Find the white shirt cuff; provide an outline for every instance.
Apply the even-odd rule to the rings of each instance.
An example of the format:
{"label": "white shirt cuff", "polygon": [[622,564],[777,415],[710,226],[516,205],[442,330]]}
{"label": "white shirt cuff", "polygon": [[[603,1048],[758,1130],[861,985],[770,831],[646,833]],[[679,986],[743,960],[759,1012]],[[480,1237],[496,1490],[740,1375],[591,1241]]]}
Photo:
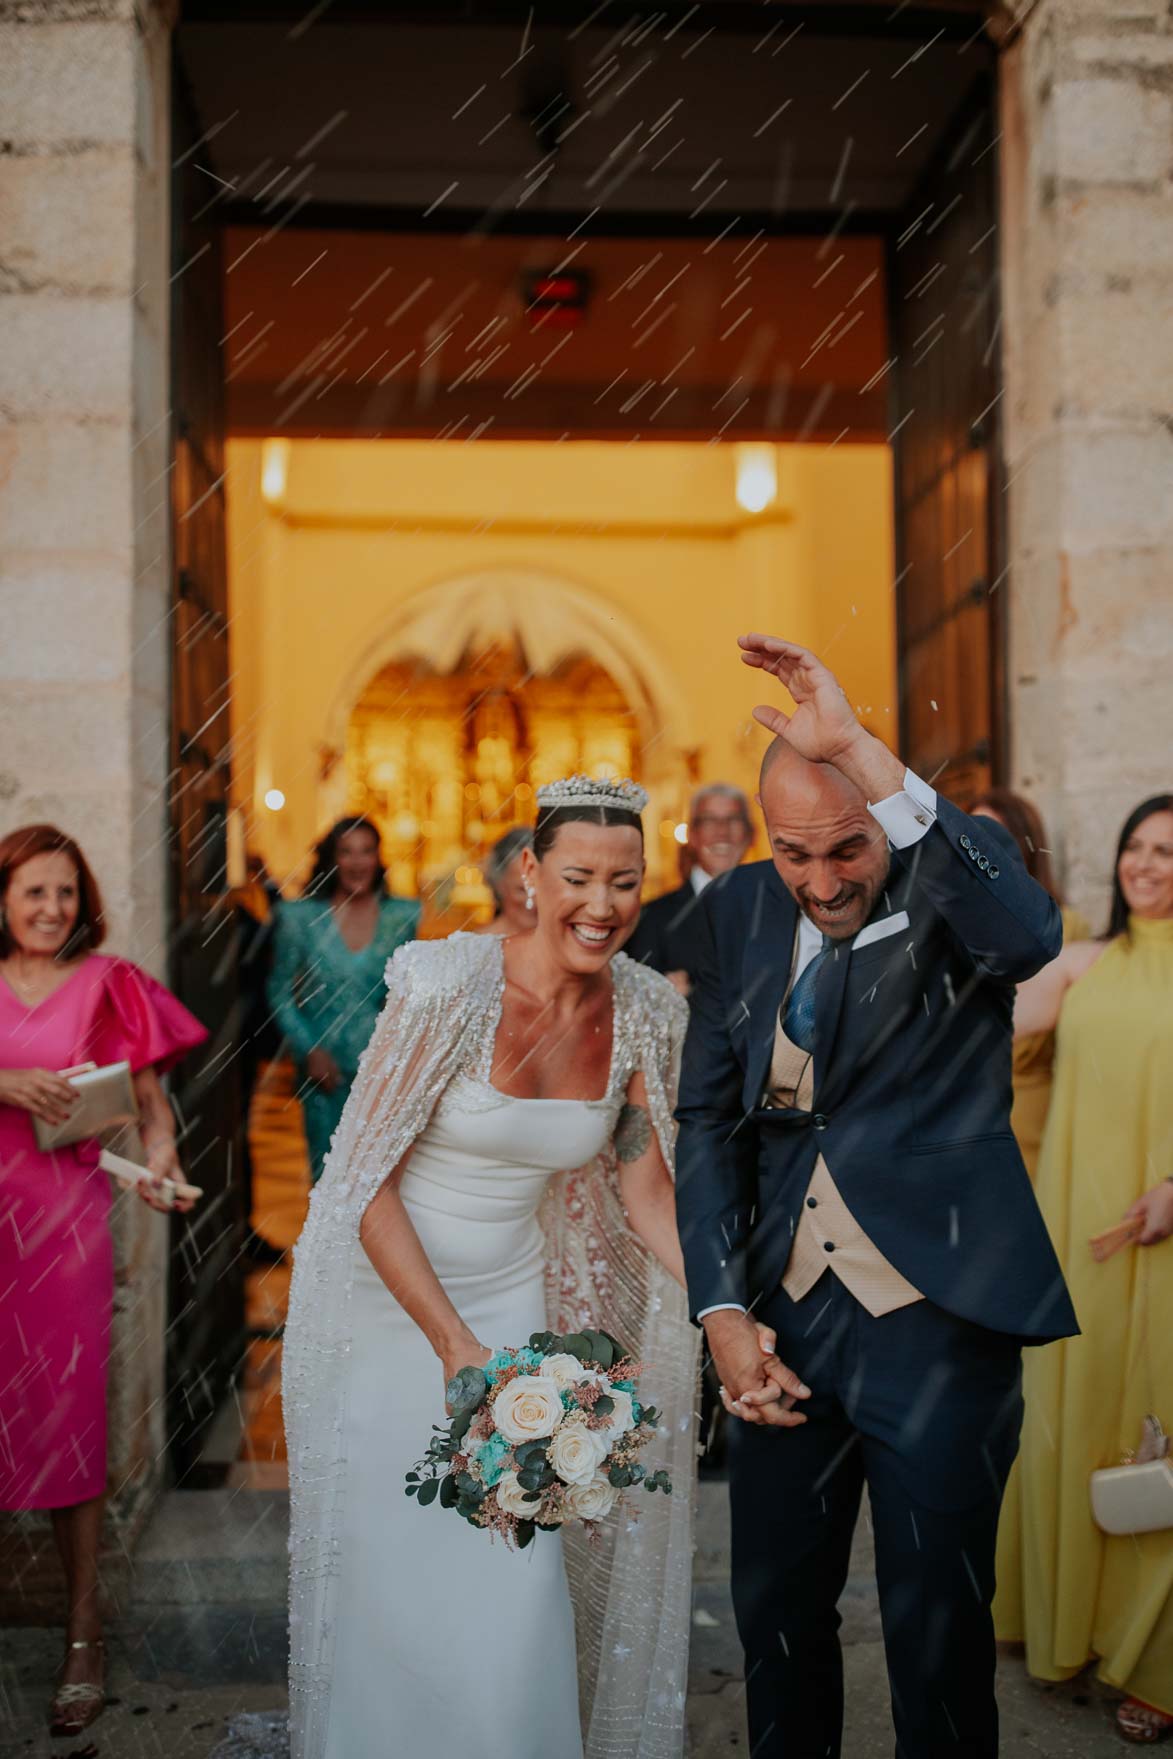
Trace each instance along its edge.
{"label": "white shirt cuff", "polygon": [[936,821],[936,791],[910,770],[905,770],[903,791],[869,806],[869,811],[881,826],[893,847],[900,850],[910,847],[923,838]]}
{"label": "white shirt cuff", "polygon": [[710,1314],[718,1311],[731,1310],[744,1313],[748,1310],[739,1303],[719,1303],[701,1310],[696,1317],[701,1321]]}

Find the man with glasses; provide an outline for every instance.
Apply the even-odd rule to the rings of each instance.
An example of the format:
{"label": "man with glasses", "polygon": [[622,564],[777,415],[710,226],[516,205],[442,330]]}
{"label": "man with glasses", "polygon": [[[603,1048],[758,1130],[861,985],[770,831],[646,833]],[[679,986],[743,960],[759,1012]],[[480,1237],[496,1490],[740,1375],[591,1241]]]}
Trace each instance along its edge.
{"label": "man with glasses", "polygon": [[696,792],[690,804],[687,847],[692,863],[687,880],[679,887],[645,906],[638,926],[626,949],[629,955],[662,973],[686,996],[690,993],[695,944],[696,912],[701,892],[716,878],[738,867],[749,851],[754,836],[749,802],[742,790],[723,782],[709,783]]}

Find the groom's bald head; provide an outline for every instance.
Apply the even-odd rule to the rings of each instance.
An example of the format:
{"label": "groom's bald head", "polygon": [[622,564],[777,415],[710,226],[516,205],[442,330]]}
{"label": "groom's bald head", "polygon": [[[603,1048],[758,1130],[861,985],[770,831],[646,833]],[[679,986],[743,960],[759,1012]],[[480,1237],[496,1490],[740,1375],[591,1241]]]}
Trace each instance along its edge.
{"label": "groom's bald head", "polygon": [[759,780],[759,796],[775,868],[800,907],[823,932],[836,940],[852,938],[868,919],[889,871],[888,844],[861,791],[832,765],[807,761],[782,737],[776,737],[763,754]]}

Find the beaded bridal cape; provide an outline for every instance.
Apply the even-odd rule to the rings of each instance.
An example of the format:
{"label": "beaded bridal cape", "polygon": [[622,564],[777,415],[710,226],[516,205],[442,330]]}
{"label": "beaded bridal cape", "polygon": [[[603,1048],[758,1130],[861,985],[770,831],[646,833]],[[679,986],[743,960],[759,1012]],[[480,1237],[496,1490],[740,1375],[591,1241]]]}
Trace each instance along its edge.
{"label": "beaded bridal cape", "polygon": [[[363,1211],[426,1126],[439,1098],[456,1073],[487,1067],[500,1016],[504,986],[502,938],[459,933],[442,942],[413,942],[399,948],[387,965],[387,1001],[361,1064],[296,1249],[282,1365],[291,1486],[290,1743],[293,1759],[320,1759],[328,1731],[345,1475],[342,1456],[352,1270]],[[613,1518],[593,1543],[580,1526],[564,1529],[565,1559],[574,1604],[585,1759],[678,1759],[682,1752],[689,1629],[699,1335],[689,1322],[685,1295],[630,1231],[621,1206],[616,1157],[609,1147],[593,1163],[553,1176],[542,1203],[549,1326],[559,1333],[601,1327],[621,1338],[644,1367],[644,1385],[665,1420],[656,1462],[669,1470],[676,1494],[631,1503],[636,1519]],[[669,1168],[673,1163],[673,1105],[687,1006],[665,980],[620,953],[613,962],[615,1048],[611,1066],[624,1083],[637,1068],[644,1073],[652,1121]]]}

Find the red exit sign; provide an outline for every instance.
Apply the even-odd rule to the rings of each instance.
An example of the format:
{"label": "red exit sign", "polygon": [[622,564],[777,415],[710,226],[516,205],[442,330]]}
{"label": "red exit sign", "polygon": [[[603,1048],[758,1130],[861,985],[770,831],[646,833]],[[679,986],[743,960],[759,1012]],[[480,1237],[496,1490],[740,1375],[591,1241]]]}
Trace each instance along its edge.
{"label": "red exit sign", "polygon": [[585,318],[590,292],[590,277],[583,271],[526,270],[523,276],[522,292],[526,312],[531,328],[548,328],[571,329],[577,327]]}

